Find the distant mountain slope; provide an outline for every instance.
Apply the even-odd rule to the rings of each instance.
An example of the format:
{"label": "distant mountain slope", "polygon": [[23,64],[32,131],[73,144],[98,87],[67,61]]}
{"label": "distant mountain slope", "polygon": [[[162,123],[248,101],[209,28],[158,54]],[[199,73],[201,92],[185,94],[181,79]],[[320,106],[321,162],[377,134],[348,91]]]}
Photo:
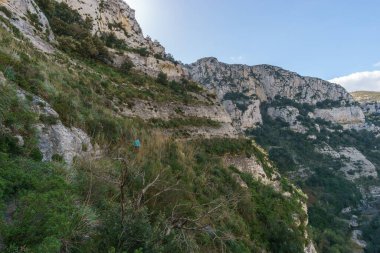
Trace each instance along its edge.
{"label": "distant mountain slope", "polygon": [[352,92],[351,94],[354,98],[356,101],[361,102],[380,102],[380,92],[368,91],[355,91],[357,92]]}

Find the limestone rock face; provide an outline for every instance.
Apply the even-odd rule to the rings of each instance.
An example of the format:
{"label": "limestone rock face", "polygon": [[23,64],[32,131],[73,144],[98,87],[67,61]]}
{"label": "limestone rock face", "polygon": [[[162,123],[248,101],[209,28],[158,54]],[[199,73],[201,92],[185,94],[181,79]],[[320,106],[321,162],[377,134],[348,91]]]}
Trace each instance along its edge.
{"label": "limestone rock face", "polygon": [[[54,36],[51,30],[48,20],[44,14],[33,0],[0,0],[0,5],[8,9],[13,15],[10,17],[0,11],[0,16],[6,19],[13,25],[20,30],[20,32],[32,42],[35,47],[43,51],[48,53],[52,53],[55,49],[48,43],[54,41]],[[32,20],[37,19],[34,21]]]}
{"label": "limestone rock face", "polygon": [[135,100],[130,106],[124,108],[122,114],[130,117],[136,116],[141,118],[145,120],[153,119],[157,119],[168,120],[172,118],[187,117],[194,117],[207,118],[218,122],[225,123],[231,123],[231,119],[229,115],[225,112],[224,108],[220,106],[198,105],[188,105],[172,103],[158,103],[150,101],[140,100]]}
{"label": "limestone rock face", "polygon": [[113,33],[118,39],[122,39],[130,49],[146,50],[147,55],[134,52],[114,53],[113,58],[114,64],[117,66],[121,65],[126,59],[131,60],[137,69],[151,76],[156,77],[160,72],[164,72],[171,79],[178,80],[187,75],[186,70],[178,63],[174,61],[170,55],[165,52],[165,48],[157,41],[153,41],[150,37],[145,37],[135,17],[135,11],[128,6],[123,0],[109,0],[105,1],[93,0],[55,0],[59,2],[65,2],[72,8],[80,13],[84,19],[89,18],[93,21],[93,34],[97,35]]}
{"label": "limestone rock face", "polygon": [[67,164],[71,165],[75,157],[83,156],[83,154],[92,150],[92,147],[90,139],[86,133],[80,129],[72,127],[73,128],[68,128],[61,124],[50,125],[38,124],[37,128],[39,136],[39,148],[43,155],[43,161],[51,161],[54,155],[58,155],[62,157]]}
{"label": "limestone rock face", "polygon": [[239,171],[248,173],[252,175],[255,179],[265,184],[270,184],[271,180],[265,172],[262,165],[253,157],[250,158],[237,156],[228,156],[224,158],[224,163],[228,166],[232,166],[238,169]]}
{"label": "limestone rock face", "polygon": [[349,128],[351,126],[349,125],[361,124],[365,123],[365,116],[362,110],[359,106],[351,106],[347,107],[342,107],[327,109],[317,109],[311,114],[309,115],[313,118],[319,118],[335,123],[340,124]]}
{"label": "limestone rock face", "polygon": [[[262,102],[275,100],[278,97],[283,97],[299,103],[305,103],[313,105],[326,100],[338,101],[343,105],[336,110],[328,111],[319,111],[318,115],[322,116],[336,123],[349,124],[364,123],[363,112],[357,107],[349,107],[350,111],[346,109],[345,105],[350,105],[354,102],[352,96],[342,87],[317,78],[305,77],[299,75],[293,72],[287,71],[278,67],[266,65],[251,66],[235,64],[231,65],[219,62],[216,58],[205,58],[186,66],[190,78],[202,84],[210,90],[216,93],[218,98],[223,104],[230,115],[234,122],[234,126],[241,130],[254,127],[258,124],[262,123],[261,115],[259,107]],[[293,109],[288,108],[284,110],[278,110],[272,109],[269,112],[277,115],[271,115],[275,118],[279,117],[290,124],[293,129],[298,132],[305,132],[305,128],[296,121],[297,112]]]}
{"label": "limestone rock face", "polygon": [[237,137],[237,130],[231,125],[232,121],[229,115],[221,105],[188,105],[172,103],[158,103],[149,101],[135,100],[132,104],[122,109],[121,115],[129,117],[138,117],[144,120],[159,119],[166,121],[178,118],[204,118],[219,122],[221,126],[216,128],[204,127],[190,128],[186,129],[192,134],[190,135],[202,136],[206,138],[215,137]]}
{"label": "limestone rock face", "polygon": [[341,160],[345,165],[340,170],[345,173],[346,178],[352,181],[358,179],[362,177],[370,177],[377,178],[378,176],[376,169],[373,163],[368,160],[360,151],[353,147],[342,147],[336,150],[327,145],[319,150],[320,153],[329,155],[333,159]]}
{"label": "limestone rock face", "polygon": [[142,56],[136,53],[128,52],[121,55],[115,54],[113,57],[114,64],[119,67],[126,59],[131,60],[135,67],[137,69],[153,77],[157,77],[160,72],[162,72],[166,74],[170,80],[175,80],[179,81],[180,79],[185,77],[188,75],[186,69],[182,67],[182,65],[178,63],[164,59],[158,59],[152,55],[148,56]]}
{"label": "limestone rock face", "polygon": [[185,66],[189,69],[190,76],[212,90],[214,88],[221,99],[228,91],[239,91],[248,95],[255,95],[262,101],[274,99],[277,96],[288,98],[300,103],[314,104],[328,99],[334,101],[353,102],[352,96],[342,87],[317,78],[305,77],[278,67],[267,65],[250,66],[237,64],[231,65],[219,62],[216,58],[204,58],[190,65]]}
{"label": "limestone rock face", "polygon": [[[50,119],[50,123],[46,123],[42,122],[36,125],[37,132],[39,141],[38,146],[43,156],[43,161],[52,161],[53,156],[57,155],[63,158],[65,162],[70,166],[73,162],[74,158],[90,154],[93,150],[90,137],[82,130],[74,127],[69,128],[63,125],[59,118],[58,113],[45,101],[39,97],[35,96],[32,96],[31,107],[32,111],[39,115],[41,117]],[[26,92],[18,89],[18,98],[25,100],[26,98]]]}
{"label": "limestone rock face", "polygon": [[289,124],[290,129],[296,132],[302,133],[306,133],[307,132],[307,128],[303,126],[300,122],[298,122],[297,118],[300,114],[298,109],[294,107],[290,106],[287,106],[283,107],[269,107],[267,111],[269,117],[273,119],[277,119],[277,118]]}
{"label": "limestone rock face", "polygon": [[224,107],[231,117],[233,121],[233,125],[238,129],[242,131],[247,130],[245,129],[253,128],[258,125],[263,123],[262,122],[262,117],[260,111],[260,102],[259,100],[255,100],[251,101],[251,102],[244,111],[238,108],[238,107],[233,101],[229,100],[224,100],[223,103]]}
{"label": "limestone rock face", "polygon": [[139,24],[135,18],[135,11],[128,6],[123,0],[109,0],[105,1],[93,0],[55,0],[59,2],[65,2],[73,9],[78,11],[84,19],[89,17],[93,22],[93,34],[109,33],[113,33],[120,39],[124,40],[127,45],[132,48],[145,48],[154,54],[159,54],[163,56],[165,50],[157,41],[153,42],[149,37],[145,38]]}
{"label": "limestone rock face", "polygon": [[380,101],[370,101],[368,102],[364,102],[360,103],[361,106],[365,114],[380,114]]}

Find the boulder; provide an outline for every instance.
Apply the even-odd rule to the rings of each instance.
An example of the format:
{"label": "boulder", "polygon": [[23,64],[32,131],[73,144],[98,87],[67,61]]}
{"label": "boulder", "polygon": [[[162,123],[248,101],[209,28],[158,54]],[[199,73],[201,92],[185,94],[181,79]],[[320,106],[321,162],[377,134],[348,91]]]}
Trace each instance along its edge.
{"label": "boulder", "polygon": [[43,161],[52,161],[53,158],[62,159],[70,166],[73,162],[75,157],[78,157],[90,154],[94,151],[90,138],[83,130],[73,127],[66,127],[59,119],[59,115],[46,101],[39,97],[28,93],[18,88],[17,94],[19,99],[26,100],[27,95],[32,97],[31,106],[32,111],[41,116],[52,119],[48,122],[42,122],[36,125],[38,137],[38,146],[43,156]]}

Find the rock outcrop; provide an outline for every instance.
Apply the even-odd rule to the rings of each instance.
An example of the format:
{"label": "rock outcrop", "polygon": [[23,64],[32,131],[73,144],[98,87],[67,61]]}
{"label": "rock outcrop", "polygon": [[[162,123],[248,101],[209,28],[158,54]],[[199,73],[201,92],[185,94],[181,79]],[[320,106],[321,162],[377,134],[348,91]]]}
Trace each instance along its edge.
{"label": "rock outcrop", "polygon": [[376,114],[380,115],[380,101],[369,101],[367,102],[361,102],[360,104],[365,114]]}
{"label": "rock outcrop", "polygon": [[278,67],[267,65],[250,66],[237,64],[231,65],[219,62],[216,58],[204,58],[190,65],[185,66],[189,69],[190,76],[195,80],[203,84],[208,88],[216,90],[218,96],[222,99],[225,94],[232,91],[242,93],[248,95],[255,95],[262,101],[272,100],[277,96],[288,98],[300,103],[314,104],[326,100],[330,100],[346,102],[353,102],[352,96],[342,87],[338,85],[330,83],[321,79],[301,76],[296,73],[288,71]]}
{"label": "rock outcrop", "polygon": [[[39,9],[38,5],[32,0],[0,0],[0,5],[6,8],[9,12],[5,13],[0,10],[0,16],[4,19],[8,20],[9,23],[15,27],[27,38],[32,42],[35,47],[43,51],[49,53],[53,53],[54,49],[49,42],[54,42],[54,35],[51,30],[49,23],[46,17],[43,12]],[[10,27],[5,27],[8,29]]]}
{"label": "rock outcrop", "polygon": [[88,18],[92,20],[93,28],[93,33],[99,35],[103,33],[113,33],[117,38],[121,39],[131,48],[145,48],[153,54],[158,54],[164,57],[165,49],[156,41],[152,41],[149,37],[145,38],[139,24],[135,18],[135,11],[128,6],[123,0],[109,0],[105,1],[93,0],[55,0],[58,2],[64,2],[69,5],[72,9],[76,10],[81,14],[84,19]]}
{"label": "rock outcrop", "polygon": [[121,65],[126,59],[131,60],[137,69],[151,76],[157,76],[160,72],[164,72],[171,79],[178,80],[187,75],[186,70],[169,55],[165,52],[165,48],[157,41],[153,41],[150,37],[144,37],[142,30],[135,17],[135,11],[128,6],[123,0],[110,0],[106,1],[92,0],[56,0],[59,2],[64,2],[69,5],[72,9],[76,10],[81,14],[84,19],[88,18],[92,20],[93,28],[93,34],[99,36],[103,34],[113,34],[125,43],[129,50],[122,53],[118,52],[113,55],[113,61],[116,66]]}
{"label": "rock outcrop", "polygon": [[224,164],[227,166],[232,166],[239,170],[239,171],[251,174],[255,179],[267,185],[276,185],[275,188],[279,189],[279,182],[275,180],[277,178],[271,178],[271,176],[266,174],[264,170],[262,165],[257,161],[255,157],[247,158],[248,157],[234,156],[226,156],[224,159]]}
{"label": "rock outcrop", "polygon": [[230,137],[234,138],[237,137],[237,132],[233,126],[231,125],[232,121],[229,115],[221,105],[188,105],[172,103],[158,103],[150,101],[136,100],[128,106],[123,108],[121,114],[128,117],[138,117],[144,120],[160,119],[161,120],[166,121],[184,118],[189,118],[208,119],[220,123],[220,126],[216,127],[202,127],[202,126],[195,128],[189,127],[186,129],[190,135],[202,136],[207,138],[212,137]]}
{"label": "rock outcrop", "polygon": [[37,127],[39,138],[39,148],[43,155],[43,161],[52,161],[56,156],[58,160],[59,159],[63,159],[67,164],[71,165],[73,162],[75,157],[79,157],[93,150],[92,145],[90,139],[86,133],[80,129],[72,127],[73,128],[68,128],[60,123],[52,125],[39,124],[35,127]]}
{"label": "rock outcrop", "polygon": [[272,118],[273,119],[279,119],[289,124],[290,129],[296,132],[301,133],[305,133],[307,132],[307,128],[300,123],[297,119],[297,118],[300,114],[298,109],[294,107],[290,106],[286,106],[284,107],[269,107],[267,111],[268,116]]}
{"label": "rock outcrop", "polygon": [[[31,107],[32,111],[38,115],[42,121],[35,126],[37,130],[38,140],[39,141],[38,146],[43,156],[43,161],[52,161],[54,158],[59,159],[63,159],[70,166],[73,162],[75,157],[80,157],[92,153],[94,149],[91,143],[91,139],[83,130],[73,127],[65,127],[60,120],[57,112],[45,101],[37,96],[32,95]],[[18,90],[18,95],[19,99],[26,100],[27,93],[22,90]]]}
{"label": "rock outcrop", "polygon": [[[364,123],[364,116],[359,107],[351,106],[354,102],[352,96],[342,87],[317,78],[305,77],[299,75],[293,72],[287,71],[278,67],[266,65],[250,66],[237,64],[231,65],[219,62],[216,58],[204,58],[192,64],[185,66],[189,73],[189,77],[202,84],[210,90],[215,92],[218,98],[223,104],[233,120],[236,127],[241,130],[252,128],[262,123],[262,119],[260,111],[260,103],[268,101],[272,101],[280,97],[289,99],[297,103],[306,103],[311,105],[315,105],[319,102],[330,101],[336,101],[342,106],[329,111],[320,110],[316,112],[317,116],[331,121],[335,123],[348,125]],[[305,130],[295,119],[297,112],[290,113],[285,110],[277,110],[271,109],[270,113],[275,117],[281,117],[292,126],[293,130],[300,132],[305,132]],[[290,114],[295,115],[290,117]]]}
{"label": "rock outcrop", "polygon": [[345,165],[341,169],[347,179],[352,181],[363,177],[366,178],[370,177],[377,178],[378,176],[376,168],[373,163],[366,158],[360,151],[353,147],[342,147],[338,149],[334,150],[334,149],[327,145],[318,150],[318,151],[323,154],[329,155],[333,159],[341,161]]}
{"label": "rock outcrop", "polygon": [[338,124],[342,125],[347,128],[351,128],[355,125],[364,124],[365,122],[365,116],[362,110],[359,106],[350,106],[348,107],[340,107],[328,109],[315,109],[314,112],[308,115],[312,118],[320,118],[327,121]]}

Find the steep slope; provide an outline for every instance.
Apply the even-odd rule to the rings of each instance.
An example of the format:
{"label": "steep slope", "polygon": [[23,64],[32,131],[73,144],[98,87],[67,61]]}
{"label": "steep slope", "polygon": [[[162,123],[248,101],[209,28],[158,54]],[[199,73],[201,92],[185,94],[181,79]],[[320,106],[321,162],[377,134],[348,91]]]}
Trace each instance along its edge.
{"label": "steep slope", "polygon": [[[232,65],[222,63],[214,58],[206,58],[186,66],[191,77],[216,93],[218,98],[231,116],[234,126],[244,131],[266,149],[270,157],[280,169],[281,173],[290,177],[308,194],[311,219],[311,224],[315,230],[318,251],[327,252],[332,248],[340,252],[351,252],[355,249],[362,253],[367,242],[361,240],[362,230],[366,230],[367,219],[374,220],[379,211],[377,190],[380,185],[378,174],[380,172],[379,147],[380,142],[377,115],[377,102],[367,100],[377,96],[360,93],[354,94],[357,99],[366,99],[359,104],[343,87],[317,78],[304,77],[277,67],[265,65],[249,66],[236,64]],[[367,245],[377,244],[376,240],[369,236],[367,231],[365,239],[369,240]],[[337,235],[334,239],[329,231],[333,231]],[[352,245],[346,243],[352,236]]]}
{"label": "steep slope", "polygon": [[[2,1],[0,11],[2,16],[0,34],[0,150],[1,210],[6,218],[1,222],[0,246],[2,251],[59,252],[222,252],[316,252],[308,236],[308,221],[305,206],[306,196],[276,172],[277,168],[270,162],[265,152],[249,139],[238,138],[230,117],[212,94],[191,80],[181,79],[187,76],[186,70],[162,51],[160,46],[144,38],[133,16],[133,11],[121,1],[67,1],[68,5],[60,1],[40,0],[38,1]],[[51,41],[38,33],[31,34],[30,41],[42,39],[52,50],[29,43],[27,31],[16,27],[11,21],[12,17],[28,15],[29,6],[34,6],[38,16],[47,18],[55,39]],[[138,137],[143,145],[137,150],[132,144]],[[32,19],[25,19],[29,26],[39,26],[39,21],[33,24]],[[23,6],[17,12],[9,6]]]}

